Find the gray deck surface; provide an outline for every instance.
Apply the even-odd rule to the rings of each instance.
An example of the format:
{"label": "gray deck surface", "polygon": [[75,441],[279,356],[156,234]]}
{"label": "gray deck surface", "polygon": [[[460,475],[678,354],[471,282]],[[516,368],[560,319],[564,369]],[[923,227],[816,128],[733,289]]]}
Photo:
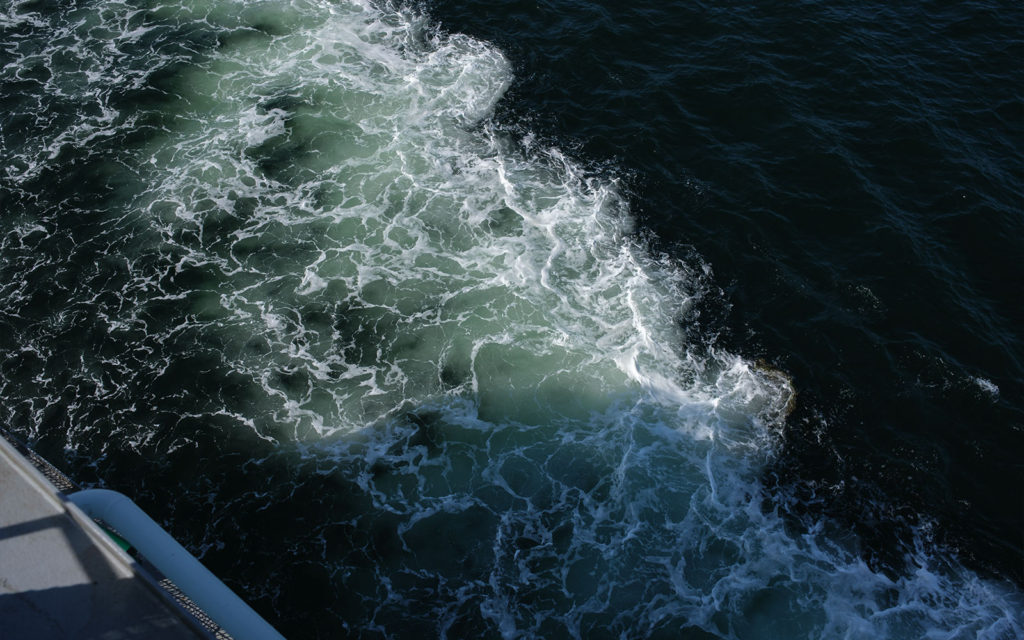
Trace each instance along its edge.
{"label": "gray deck surface", "polygon": [[115,640],[132,638],[174,639],[210,637],[197,630],[178,609],[164,600],[145,578],[137,574],[133,561],[71,505],[8,443],[0,436],[0,640],[41,639],[92,639]]}

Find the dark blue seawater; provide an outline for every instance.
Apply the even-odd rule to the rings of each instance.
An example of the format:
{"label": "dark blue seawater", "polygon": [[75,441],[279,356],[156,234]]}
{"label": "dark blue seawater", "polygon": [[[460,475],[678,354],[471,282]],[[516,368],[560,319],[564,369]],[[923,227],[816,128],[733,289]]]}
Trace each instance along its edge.
{"label": "dark blue seawater", "polygon": [[594,162],[612,161],[629,182],[634,208],[660,248],[684,260],[693,252],[712,266],[721,295],[713,297],[696,324],[739,352],[764,359],[793,376],[800,396],[787,427],[786,449],[769,474],[872,539],[880,555],[892,549],[892,528],[917,522],[922,511],[942,522],[942,535],[961,552],[1019,581],[1024,579],[1024,466],[1024,346],[1022,342],[1024,263],[1024,111],[1021,98],[1024,10],[1014,2],[918,3],[905,7],[859,2],[717,3],[510,2],[498,10],[486,3],[438,2],[431,11],[448,28],[498,43],[516,64],[517,78],[498,118],[540,132]]}
{"label": "dark blue seawater", "polygon": [[413,5],[361,0],[6,2],[0,13],[0,420],[77,480],[130,494],[290,638],[1018,638],[1024,631],[1024,179],[1024,6],[1010,2],[791,2],[431,1]]}

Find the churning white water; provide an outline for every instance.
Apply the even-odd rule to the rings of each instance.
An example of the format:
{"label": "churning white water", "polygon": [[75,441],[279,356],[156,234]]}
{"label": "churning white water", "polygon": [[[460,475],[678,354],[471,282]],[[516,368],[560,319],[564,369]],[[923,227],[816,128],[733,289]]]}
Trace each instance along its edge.
{"label": "churning white water", "polygon": [[[499,131],[490,119],[514,72],[499,49],[469,37],[441,32],[421,12],[368,2],[306,0],[255,2],[106,2],[44,13],[17,2],[0,13],[0,27],[11,33],[2,74],[32,84],[21,113],[25,128],[3,132],[4,186],[32,201],[41,179],[71,159],[101,164],[116,179],[98,204],[74,202],[93,226],[67,231],[68,202],[47,194],[35,213],[5,212],[5,256],[18,256],[20,273],[57,273],[63,308],[20,337],[25,356],[52,362],[64,331],[87,322],[96,332],[56,376],[42,364],[33,384],[0,383],[8,414],[28,415],[29,431],[41,432],[53,403],[67,404],[69,443],[101,431],[110,450],[140,448],[164,455],[205,445],[186,429],[163,430],[152,418],[163,409],[230,432],[256,433],[289,459],[312,460],[319,474],[343,474],[373,511],[335,514],[358,531],[390,527],[395,552],[358,567],[343,553],[313,557],[358,604],[336,605],[350,629],[396,635],[412,620],[431,625],[432,635],[460,637],[465,618],[481,621],[472,633],[507,637],[1010,638],[1022,635],[1018,594],[981,579],[922,543],[902,576],[880,574],[861,560],[856,539],[828,528],[786,528],[759,484],[794,392],[786,376],[692,341],[684,330],[694,297],[706,294],[699,271],[652,253],[638,234],[614,175],[592,175],[557,149]],[[0,293],[13,309],[34,295],[23,283],[5,282]],[[281,549],[286,562],[310,562],[304,551]],[[258,506],[258,494],[217,497]],[[103,259],[76,261],[84,246]],[[37,252],[61,239],[66,251]],[[354,533],[345,544],[374,546]]]}

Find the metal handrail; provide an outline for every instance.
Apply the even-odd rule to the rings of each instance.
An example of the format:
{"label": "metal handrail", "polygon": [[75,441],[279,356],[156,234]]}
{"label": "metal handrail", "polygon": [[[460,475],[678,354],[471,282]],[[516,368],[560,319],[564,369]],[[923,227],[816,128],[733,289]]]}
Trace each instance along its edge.
{"label": "metal handrail", "polygon": [[230,635],[239,640],[284,640],[282,636],[173,538],[128,497],[115,491],[100,489],[87,489],[68,494],[67,499],[92,518],[99,519],[109,524],[155,567],[172,581]]}

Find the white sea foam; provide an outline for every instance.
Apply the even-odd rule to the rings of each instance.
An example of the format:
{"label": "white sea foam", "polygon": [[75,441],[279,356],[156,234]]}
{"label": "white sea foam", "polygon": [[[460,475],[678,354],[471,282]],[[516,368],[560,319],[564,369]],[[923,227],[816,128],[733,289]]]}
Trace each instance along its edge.
{"label": "white sea foam", "polygon": [[[101,232],[132,234],[118,245],[120,289],[113,304],[81,292],[119,352],[97,359],[84,349],[72,369],[85,390],[75,403],[125,396],[198,405],[177,420],[232,425],[313,461],[325,478],[342,469],[373,510],[337,515],[377,533],[389,517],[400,549],[371,569],[373,588],[357,580],[361,567],[325,557],[341,586],[363,598],[354,624],[391,634],[393,621],[423,619],[442,637],[458,637],[461,621],[476,616],[504,637],[591,637],[597,631],[623,637],[704,632],[723,638],[1010,637],[1022,635],[1018,592],[976,576],[923,541],[899,577],[872,570],[860,557],[857,539],[820,527],[793,531],[766,501],[758,476],[775,449],[793,391],[786,376],[713,349],[691,350],[679,328],[702,282],[686,265],[654,256],[633,233],[633,219],[613,176],[591,177],[562,152],[499,133],[488,119],[513,78],[510,63],[495,47],[462,35],[440,33],[418,12],[362,2],[150,3],[145,23],[136,7],[109,1],[58,28],[82,61],[79,69],[54,66],[45,95],[83,97],[82,116],[14,149],[6,176],[25,185],[72,148],[109,153],[129,177]],[[166,437],[159,427],[124,409],[111,436],[141,449],[163,446],[166,454],[198,445],[192,433]],[[175,398],[175,363],[182,355],[195,356],[225,383],[209,398]],[[176,69],[154,114],[117,106],[110,90],[142,86],[153,69]],[[219,47],[194,55],[170,45],[200,29],[214,33]],[[111,152],[103,142],[150,121],[149,136]],[[40,387],[59,403],[63,382],[40,377]],[[156,43],[132,66],[126,52],[149,38]],[[48,227],[22,222],[22,239]],[[78,321],[71,316],[52,319],[58,329]],[[91,36],[97,24],[119,36]],[[40,45],[50,60],[62,45]],[[25,348],[53,355],[44,343]]]}
{"label": "white sea foam", "polygon": [[972,380],[978,387],[980,389],[990,397],[994,399],[998,398],[1000,391],[999,387],[990,380],[980,377],[973,377]]}

